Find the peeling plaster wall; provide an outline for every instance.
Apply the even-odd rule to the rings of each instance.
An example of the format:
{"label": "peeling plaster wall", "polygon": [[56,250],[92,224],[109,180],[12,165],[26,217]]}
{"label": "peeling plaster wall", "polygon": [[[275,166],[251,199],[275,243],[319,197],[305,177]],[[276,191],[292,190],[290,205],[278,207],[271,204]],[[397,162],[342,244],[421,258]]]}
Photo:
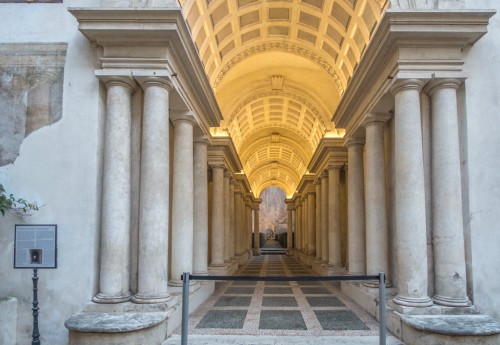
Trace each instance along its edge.
{"label": "peeling plaster wall", "polygon": [[[8,74],[14,69],[2,69],[2,77],[17,79],[17,90],[9,86],[2,88],[0,122],[0,135],[16,132],[12,137],[10,163],[0,167],[0,181],[8,192],[44,206],[32,216],[21,219],[9,214],[0,219],[0,296],[12,296],[18,299],[17,318],[17,344],[27,344],[31,342],[32,321],[32,270],[13,269],[14,224],[58,224],[58,268],[53,270],[39,270],[39,292],[40,310],[39,325],[42,343],[56,345],[67,343],[67,332],[63,322],[71,315],[81,310],[92,297],[96,289],[96,278],[100,198],[101,140],[103,122],[102,107],[98,80],[93,76],[97,60],[95,50],[78,30],[76,19],[67,11],[67,7],[100,6],[100,0],[65,0],[63,4],[0,4],[0,44],[61,43],[67,45],[66,59],[63,66],[57,67],[55,79],[59,81],[63,98],[58,111],[51,108],[49,123],[36,127],[26,136],[26,114],[30,104],[28,92],[33,85],[24,80],[25,71]],[[12,103],[4,102],[14,90]],[[6,113],[4,108],[10,104],[14,111]],[[48,67],[42,64],[42,70]]]}
{"label": "peeling plaster wall", "polygon": [[465,51],[466,61],[465,68],[468,78],[465,83],[465,102],[466,106],[465,123],[467,134],[467,158],[463,163],[468,172],[468,181],[469,189],[468,201],[469,211],[465,218],[466,230],[470,231],[473,292],[474,303],[483,311],[500,320],[500,300],[498,294],[500,290],[500,277],[498,273],[498,265],[500,261],[500,252],[497,247],[500,242],[500,227],[499,223],[500,207],[500,162],[499,158],[500,138],[498,131],[500,127],[500,74],[498,67],[500,63],[500,2],[496,0],[466,0],[466,8],[485,9],[497,9],[497,14],[491,19],[487,34],[470,49]]}

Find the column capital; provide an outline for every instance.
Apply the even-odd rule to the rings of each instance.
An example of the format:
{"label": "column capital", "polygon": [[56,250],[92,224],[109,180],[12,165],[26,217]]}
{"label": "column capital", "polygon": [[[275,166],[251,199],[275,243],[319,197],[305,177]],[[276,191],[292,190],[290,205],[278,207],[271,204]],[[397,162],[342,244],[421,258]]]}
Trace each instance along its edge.
{"label": "column capital", "polygon": [[389,121],[392,116],[390,113],[367,113],[364,120],[362,124],[364,128],[375,123],[376,124],[384,124],[384,125]]}
{"label": "column capital", "polygon": [[433,79],[425,86],[424,91],[430,95],[431,96],[438,90],[444,88],[449,88],[457,90],[460,86],[462,82],[463,81],[457,78],[439,78],[437,79]]}
{"label": "column capital", "polygon": [[425,83],[424,81],[417,79],[398,79],[400,80],[396,80],[390,89],[390,92],[394,95],[395,95],[400,92],[406,90],[416,90],[421,91]]}
{"label": "column capital", "polygon": [[196,124],[196,120],[195,120],[193,112],[189,111],[185,112],[172,112],[170,113],[170,117],[175,127],[176,123],[183,122],[187,122],[192,124],[192,125]]}
{"label": "column capital", "polygon": [[137,83],[132,77],[130,73],[126,74],[127,73],[119,74],[112,74],[104,73],[104,71],[96,71],[95,74],[98,79],[103,82],[107,89],[111,86],[121,86],[125,88],[131,92],[137,88]]}
{"label": "column capital", "polygon": [[344,146],[348,148],[358,146],[362,147],[365,143],[365,139],[360,137],[348,137],[344,142]]}
{"label": "column capital", "polygon": [[154,86],[160,87],[165,89],[169,92],[173,91],[174,89],[173,85],[169,77],[170,76],[163,75],[165,76],[138,76],[134,75],[136,81],[139,83],[143,90],[145,90],[149,87]]}
{"label": "column capital", "polygon": [[342,169],[345,164],[340,162],[336,163],[330,163],[327,167],[327,171],[334,170],[338,170]]}
{"label": "column capital", "polygon": [[232,176],[231,172],[230,172],[227,170],[224,171],[224,177],[226,178],[230,178],[230,180]]}
{"label": "column capital", "polygon": [[210,142],[209,139],[207,135],[199,135],[195,137],[193,141],[194,141],[195,144],[201,144],[207,146],[211,143]]}

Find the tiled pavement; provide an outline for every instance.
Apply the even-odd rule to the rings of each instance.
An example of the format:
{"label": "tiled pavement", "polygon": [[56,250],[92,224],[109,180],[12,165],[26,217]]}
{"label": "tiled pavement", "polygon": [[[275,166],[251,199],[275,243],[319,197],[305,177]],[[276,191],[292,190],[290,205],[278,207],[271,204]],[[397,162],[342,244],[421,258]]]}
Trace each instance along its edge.
{"label": "tiled pavement", "polygon": [[[363,341],[371,339],[376,342],[359,342],[359,344],[377,343],[378,323],[351,300],[342,294],[334,282],[272,282],[232,281],[216,283],[216,290],[209,300],[190,316],[189,323],[190,340],[198,335],[288,336],[303,336],[303,341],[309,337],[327,339],[323,336],[335,336],[338,340],[345,336],[360,336]],[[238,271],[235,275],[256,276],[304,276],[313,275],[311,271],[300,263],[293,257],[278,255],[263,255],[252,259],[248,264]],[[391,336],[389,344],[401,344]],[[265,340],[260,337],[258,342]],[[297,342],[301,337],[294,338]]]}

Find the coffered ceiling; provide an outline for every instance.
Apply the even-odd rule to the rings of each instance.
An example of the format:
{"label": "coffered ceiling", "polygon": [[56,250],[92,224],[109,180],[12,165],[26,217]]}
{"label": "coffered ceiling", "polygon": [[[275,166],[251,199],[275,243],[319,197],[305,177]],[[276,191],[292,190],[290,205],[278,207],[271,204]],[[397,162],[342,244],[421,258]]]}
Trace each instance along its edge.
{"label": "coffered ceiling", "polygon": [[224,118],[219,128],[213,128],[213,135],[230,135],[234,143],[253,192],[257,197],[268,186],[279,186],[289,197],[294,193],[318,144],[324,136],[334,137],[343,135],[343,131],[336,128],[331,118],[369,42],[374,30],[388,5],[386,0],[186,0],[180,1],[194,41],[215,94]]}

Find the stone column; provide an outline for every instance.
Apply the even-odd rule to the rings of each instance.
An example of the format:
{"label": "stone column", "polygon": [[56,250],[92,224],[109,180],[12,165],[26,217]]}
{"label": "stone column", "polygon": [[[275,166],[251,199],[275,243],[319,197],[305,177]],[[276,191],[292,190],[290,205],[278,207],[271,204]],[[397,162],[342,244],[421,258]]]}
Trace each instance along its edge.
{"label": "stone column", "polygon": [[312,258],[316,256],[316,196],[313,192],[308,195],[308,206],[307,204],[308,210],[308,244],[307,255]]}
{"label": "stone column", "polygon": [[321,180],[319,177],[315,182],[315,189],[316,193],[315,194],[316,198],[315,203],[315,230],[316,239],[315,237],[316,243],[316,251],[315,260],[317,263],[321,262],[322,256],[321,252],[322,248],[322,231],[321,208]]}
{"label": "stone column", "polygon": [[305,193],[304,198],[302,204],[303,202],[303,234],[302,238],[303,244],[303,252],[306,256],[308,255],[309,241],[309,224],[308,220],[309,216],[308,211],[308,203],[309,195]]}
{"label": "stone column", "polygon": [[135,83],[130,77],[108,77],[104,76],[99,78],[104,82],[107,89],[106,114],[106,123],[104,143],[104,160],[102,190],[102,206],[100,256],[100,276],[98,294],[92,299],[97,303],[118,303],[127,301],[131,298],[130,285],[130,271],[129,262],[130,252],[131,174],[131,93],[135,87]]}
{"label": "stone column", "polygon": [[230,257],[232,261],[235,259],[236,252],[235,245],[236,236],[235,235],[236,230],[235,225],[235,189],[234,187],[235,183],[233,179],[230,180],[229,193],[229,197],[230,211],[229,209],[230,217]]}
{"label": "stone column", "polygon": [[[385,124],[389,117],[388,115],[369,114],[365,120],[364,125],[366,132],[366,140],[365,193],[366,245],[366,273],[369,275],[375,275],[381,272],[389,273],[388,246],[388,230],[386,200],[385,148],[384,143],[384,134]],[[370,286],[378,286],[378,283],[371,283],[365,283]]]}
{"label": "stone column", "polygon": [[211,229],[211,260],[210,267],[220,268],[225,266],[224,261],[224,217],[223,219],[224,211],[224,166],[215,164],[211,165],[212,173],[212,206]]}
{"label": "stone column", "polygon": [[423,155],[421,129],[420,102],[421,81],[412,79],[398,81],[391,90],[395,97],[395,197],[396,213],[397,249],[397,295],[394,299],[395,303],[405,306],[423,307],[432,305],[432,301],[427,295],[427,265],[425,200]]}
{"label": "stone column", "polygon": [[224,262],[229,264],[230,260],[230,239],[231,241],[230,232],[230,203],[229,205],[230,200],[229,195],[230,191],[229,189],[231,174],[227,171],[225,171],[224,176],[224,234]]}
{"label": "stone column", "polygon": [[246,207],[246,242],[247,240],[245,249],[248,255],[249,255],[253,252],[252,247],[252,237],[253,233],[252,224],[252,211],[251,202],[250,198],[248,198],[245,205]]}
{"label": "stone column", "polygon": [[322,247],[321,251],[322,255],[322,265],[327,265],[329,260],[329,252],[328,229],[328,183],[329,185],[328,178],[328,172],[325,171],[321,176],[321,218],[322,216],[321,222],[322,236]]}
{"label": "stone column", "polygon": [[340,224],[340,173],[341,165],[332,165],[328,167],[328,231],[329,253],[329,269],[338,269],[341,265],[341,247]]}
{"label": "stone column", "polygon": [[234,204],[235,212],[235,226],[234,231],[235,239],[234,243],[235,247],[235,257],[239,257],[241,254],[241,226],[243,219],[242,221],[241,212],[241,192],[239,191],[235,191],[235,197],[234,195],[235,205]]}
{"label": "stone column", "polygon": [[286,201],[287,207],[287,254],[290,255],[293,250],[293,216],[292,211],[293,213],[293,207],[291,199]]}
{"label": "stone column", "polygon": [[253,252],[255,256],[259,256],[261,255],[260,248],[260,239],[259,235],[260,231],[259,222],[259,204],[257,203],[255,204],[254,213],[254,248]]}
{"label": "stone column", "polygon": [[296,255],[300,253],[302,246],[301,248],[301,243],[302,223],[302,211],[300,203],[298,199],[295,213],[296,215],[296,221],[295,219],[296,231],[295,237],[296,243],[296,248],[295,253]]}
{"label": "stone column", "polygon": [[132,299],[136,303],[157,303],[164,302],[170,299],[168,288],[168,256],[169,178],[169,92],[173,90],[173,85],[165,78],[152,77],[138,79],[144,91],[144,105],[142,129],[140,192],[139,234],[138,259],[138,291]]}
{"label": "stone column", "polygon": [[27,103],[27,113],[25,129],[25,136],[38,129],[51,123],[51,88],[53,79],[55,75],[49,71],[37,70],[31,72],[28,77],[28,81],[30,85],[30,88],[28,92]]}
{"label": "stone column", "polygon": [[466,282],[465,251],[464,246],[460,154],[457,103],[457,90],[460,84],[459,80],[443,79],[430,84],[429,93],[432,99],[432,213],[435,283],[435,293],[433,297],[434,302],[441,305],[455,307],[471,306],[471,303],[467,295]]}
{"label": "stone column", "polygon": [[366,273],[366,257],[365,234],[365,207],[364,203],[363,154],[363,142],[350,139],[346,144],[348,151],[348,162],[349,166],[348,173],[348,260],[349,264],[348,269],[348,273],[354,275],[361,275]]}
{"label": "stone column", "polygon": [[193,261],[193,274],[198,275],[208,275],[208,170],[207,155],[208,139],[205,135],[195,138],[194,143],[194,220]]}
{"label": "stone column", "polygon": [[193,126],[195,123],[193,116],[188,114],[177,114],[172,117],[174,128],[174,148],[173,171],[172,215],[172,253],[171,278],[169,284],[173,286],[182,286],[181,276],[183,272],[192,272],[193,248],[193,209],[194,205],[193,160],[194,147],[193,140]]}

